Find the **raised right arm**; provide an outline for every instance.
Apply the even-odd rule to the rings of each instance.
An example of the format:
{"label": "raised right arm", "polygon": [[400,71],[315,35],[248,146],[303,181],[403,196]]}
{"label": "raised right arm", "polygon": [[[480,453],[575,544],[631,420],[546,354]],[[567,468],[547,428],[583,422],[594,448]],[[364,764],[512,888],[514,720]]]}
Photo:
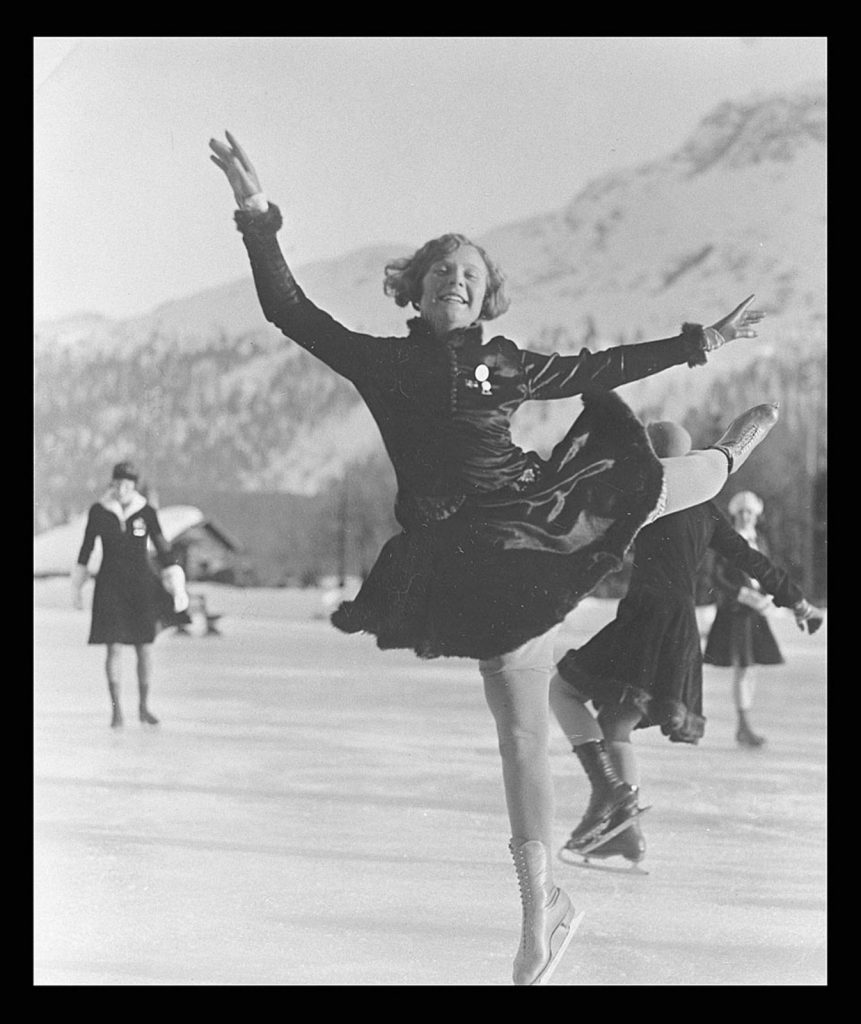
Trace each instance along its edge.
{"label": "raised right arm", "polygon": [[249,256],[255,286],[264,316],[288,337],[346,377],[354,379],[366,369],[384,342],[377,338],[351,331],[309,300],[294,278],[282,254],[276,235],[282,224],[280,209],[270,202],[265,213],[236,210],[234,217]]}
{"label": "raised right arm", "polygon": [[282,254],[276,235],[283,222],[278,208],[265,200],[258,177],[247,155],[231,134],[227,133],[228,145],[214,139],[209,140],[213,162],[224,172],[230,183],[239,208],[234,215],[248,253],[257,294],[265,317],[287,336],[341,374],[354,380],[369,368],[369,363],[382,354],[383,340],[352,332],[311,302],[296,282]]}

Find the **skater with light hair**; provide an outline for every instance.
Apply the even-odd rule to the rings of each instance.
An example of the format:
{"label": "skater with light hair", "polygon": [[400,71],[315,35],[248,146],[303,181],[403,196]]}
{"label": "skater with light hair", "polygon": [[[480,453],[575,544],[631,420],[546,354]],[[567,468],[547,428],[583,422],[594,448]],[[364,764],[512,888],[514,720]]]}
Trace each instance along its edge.
{"label": "skater with light hair", "polygon": [[[759,747],[765,743],[765,737],[752,730],[748,716],[753,706],[756,690],[756,666],[784,664],[784,659],[768,621],[767,611],[773,604],[757,580],[719,557],[715,562],[712,577],[712,584],[717,593],[717,609],[707,638],[704,659],[707,664],[733,668],[732,695],[737,718],[736,741],[742,747]],[[727,506],[735,528],[750,546],[769,556],[767,540],[757,526],[764,509],[763,501],[754,493],[746,490],[735,493]]]}
{"label": "skater with light hair", "polygon": [[[108,491],[89,509],[84,536],[71,577],[73,606],[83,609],[83,588],[89,577],[87,566],[98,538],[103,554],[93,590],[89,644],[106,646],[105,668],[112,713],[110,727],[120,729],[124,723],[120,699],[120,686],[122,647],[126,644],[135,648],[138,685],[138,712],[141,723],[155,726],[159,721],[149,708],[152,667],[152,647],[160,621],[169,621],[186,610],[189,604],[184,573],[163,534],[156,510],[137,489],[139,474],[132,462],[124,461],[114,466]],[[148,542],[153,545],[162,568],[161,579],[150,569]]]}
{"label": "skater with light hair", "polygon": [[[373,634],[380,649],[411,649],[421,658],[452,656],[475,659],[497,732],[510,828],[510,848],[521,893],[522,927],[512,975],[516,986],[548,983],[582,916],[551,875],[553,787],[550,769],[548,688],[556,633],[563,619],[606,574],[618,568],[631,541],[647,520],[712,498],[775,423],[776,408],[762,404],[738,417],[714,446],[681,459],[657,459],[641,424],[611,389],[676,365],[705,364],[708,354],[736,338],[754,338],[762,313],[749,309],[752,296],[710,327],[686,324],[676,337],[594,353],[546,354],[523,349],[501,334],[485,339],[482,324],[502,314],[508,306],[502,273],[486,252],[461,234],[445,234],[385,268],[384,290],[400,306],[416,310],[407,336],[377,337],[349,330],[315,305],[300,288],[284,260],[276,236],[283,223],[279,209],[267,201],[251,161],[229,132],[226,143],[211,139],[212,160],[226,174],[239,209],[233,214],[248,254],[263,315],[289,338],[353,383],[376,420],[397,478],[396,516],[403,531],[385,544],[355,600],[344,602],[332,615],[333,624],[344,632]],[[583,394],[584,410],[547,460],[516,447],[510,435],[511,416],[525,401],[558,399]]]}
{"label": "skater with light hair", "polygon": [[[559,662],[550,685],[551,706],[591,784],[587,810],[563,847],[562,859],[579,863],[621,856],[636,866],[645,854],[645,840],[639,821],[640,772],[631,734],[636,729],[658,727],[671,742],[697,744],[706,730],[702,704],[702,659],[695,601],[696,574],[710,548],[718,553],[732,569],[758,579],[760,590],[773,595],[775,605],[791,607],[800,628],[813,633],[820,627],[824,614],[810,604],[789,576],[733,529],[712,500],[663,516],[641,530],[634,541],[632,574],[626,595],[619,603],[614,619],[580,648],[569,650]],[[691,437],[680,425],[664,420],[646,428],[657,456],[684,460],[691,455]],[[586,705],[591,701],[595,715]]]}

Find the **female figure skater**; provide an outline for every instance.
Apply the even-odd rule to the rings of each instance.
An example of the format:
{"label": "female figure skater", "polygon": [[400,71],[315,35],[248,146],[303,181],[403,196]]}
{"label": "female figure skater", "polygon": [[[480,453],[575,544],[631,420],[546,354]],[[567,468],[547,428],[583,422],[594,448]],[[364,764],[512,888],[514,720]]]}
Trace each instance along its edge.
{"label": "female figure skater", "polygon": [[[717,609],[707,640],[704,658],[706,663],[733,668],[733,700],[737,715],[736,741],[740,746],[757,747],[765,743],[765,738],[752,730],[747,716],[752,707],[756,689],[755,666],[783,664],[784,660],[765,613],[771,604],[756,580],[722,559],[716,559],[712,579],[717,592]],[[751,547],[769,555],[767,542],[756,526],[764,507],[761,499],[751,491],[736,492],[729,503],[728,508],[735,529]]]}
{"label": "female figure skater", "polygon": [[[137,490],[138,472],[131,462],[125,461],[114,466],[109,489],[101,499],[90,507],[84,537],[72,575],[74,607],[83,608],[82,588],[88,577],[87,564],[98,536],[102,545],[102,563],[95,578],[89,644],[106,644],[106,672],[112,711],[111,728],[120,728],[124,724],[120,703],[121,645],[133,645],[136,651],[140,722],[152,725],[159,724],[148,705],[152,668],[151,646],[155,638],[158,620],[185,610],[189,605],[183,569],[176,562],[163,535],[156,511]],[[155,545],[158,560],[163,567],[161,583],[150,567],[147,549],[148,539]]]}
{"label": "female figure skater", "polygon": [[[549,860],[553,806],[548,751],[548,688],[555,632],[564,617],[619,561],[648,517],[694,504],[714,495],[776,421],[774,406],[758,406],[733,422],[716,446],[681,459],[657,460],[641,425],[611,389],[677,364],[703,364],[707,353],[738,337],[753,338],[762,313],[747,309],[753,296],[710,328],[687,324],[676,338],[569,356],[524,351],[504,336],[483,338],[481,321],[495,318],[507,309],[502,274],[485,252],[462,235],[450,234],[429,241],[412,256],[387,265],[384,289],[400,305],[416,309],[407,337],[378,338],[348,330],[307,299],[286,265],[275,235],[282,223],[278,208],[267,202],[249,157],[228,132],[227,143],[211,139],[212,160],[226,174],[239,208],[233,215],[246,247],[264,316],[290,338],[352,382],[376,419],[397,477],[396,512],[403,531],[386,544],[355,600],[343,603],[331,616],[339,630],[372,633],[381,648],[411,648],[419,657],[458,656],[476,659],[498,734],[513,856],[523,904],[522,934],[512,973],[516,985],[547,984],[579,921],[568,895],[553,883]],[[546,461],[513,445],[508,424],[523,401],[569,397],[587,391],[583,412]]]}
{"label": "female figure skater", "polygon": [[[634,542],[634,565],[627,594],[619,603],[615,618],[579,649],[572,649],[560,660],[550,685],[551,706],[592,786],[587,810],[563,849],[596,859],[619,855],[636,864],[645,854],[645,842],[638,820],[639,769],[630,736],[634,729],[656,726],[673,742],[697,743],[704,733],[705,719],[702,714],[702,659],[695,603],[696,573],[709,547],[719,553],[734,570],[756,577],[763,591],[774,595],[774,604],[792,607],[799,627],[813,633],[822,622],[822,613],[807,602],[791,578],[736,532],[711,500],[662,517],[642,529]],[[648,425],[647,431],[657,456],[683,459],[691,450],[691,437],[680,425],[667,421]],[[589,700],[597,710],[597,718],[585,706]]]}

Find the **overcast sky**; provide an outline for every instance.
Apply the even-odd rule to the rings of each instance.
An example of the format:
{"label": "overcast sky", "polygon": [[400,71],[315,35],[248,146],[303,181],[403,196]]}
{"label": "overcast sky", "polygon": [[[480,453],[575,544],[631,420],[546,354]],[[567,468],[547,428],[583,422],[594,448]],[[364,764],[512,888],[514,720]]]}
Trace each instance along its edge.
{"label": "overcast sky", "polygon": [[160,303],[247,275],[246,255],[231,220],[233,200],[226,180],[208,158],[208,139],[231,129],[254,161],[267,193],[286,213],[281,243],[294,266],[380,242],[415,246],[448,230],[478,235],[492,227],[564,206],[589,181],[604,172],[666,155],[680,146],[702,117],[724,100],[787,89],[827,77],[825,38],[648,37],[309,37],[104,37],[38,38],[34,40],[35,182],[34,314],[38,320],[88,311],[121,318],[147,313]]}

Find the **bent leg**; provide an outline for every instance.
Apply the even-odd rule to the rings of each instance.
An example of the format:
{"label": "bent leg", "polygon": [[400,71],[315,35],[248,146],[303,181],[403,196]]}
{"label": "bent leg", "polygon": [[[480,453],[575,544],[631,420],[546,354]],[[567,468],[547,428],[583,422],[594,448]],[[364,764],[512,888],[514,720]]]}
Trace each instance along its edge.
{"label": "bent leg", "polygon": [[605,707],[599,715],[599,721],[607,741],[607,749],[617,773],[623,781],[639,789],[640,783],[640,773],[635,751],[631,741],[631,733],[643,716],[635,709],[610,710]]}
{"label": "bent leg", "polygon": [[575,684],[563,677],[558,670],[551,677],[549,689],[550,705],[559,724],[573,748],[590,741],[602,739],[604,735],[596,718],[589,710]]}
{"label": "bent leg", "polygon": [[684,456],[661,458],[666,492],[666,503],[655,518],[695,506],[716,496],[728,480],[728,463],[723,453],[715,449],[694,450]]}

